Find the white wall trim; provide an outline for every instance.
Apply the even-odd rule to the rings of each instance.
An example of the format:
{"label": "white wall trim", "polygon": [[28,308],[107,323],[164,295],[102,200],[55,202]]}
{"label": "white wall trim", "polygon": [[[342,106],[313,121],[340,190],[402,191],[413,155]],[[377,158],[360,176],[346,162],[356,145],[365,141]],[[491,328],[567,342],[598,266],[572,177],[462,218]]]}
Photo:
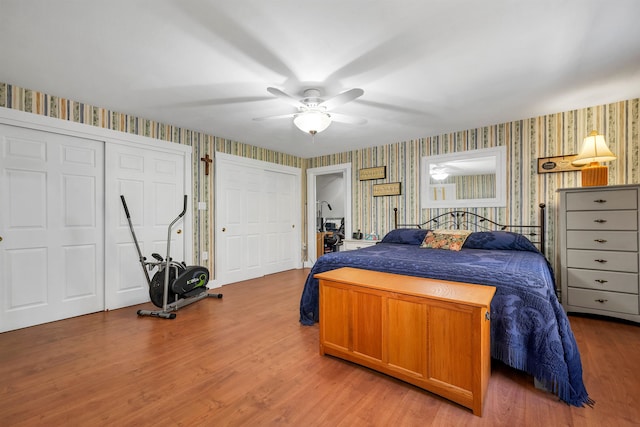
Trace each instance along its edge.
{"label": "white wall trim", "polygon": [[129,144],[140,144],[148,147],[151,144],[156,149],[169,149],[175,151],[193,152],[191,146],[138,135],[65,120],[7,108],[0,108],[0,122],[5,124],[76,136],[83,138],[104,140]]}
{"label": "white wall trim", "polygon": [[307,258],[305,261],[305,268],[311,268],[315,262],[317,258],[315,242],[316,242],[316,227],[315,229],[316,217],[315,203],[316,197],[316,176],[337,173],[342,173],[343,177],[344,193],[345,238],[351,237],[352,207],[352,167],[351,163],[344,163],[335,165],[307,169],[307,208],[306,212],[307,218]]}
{"label": "white wall trim", "polygon": [[215,154],[215,158],[218,159],[223,160],[229,163],[235,163],[243,166],[256,168],[291,174],[301,177],[301,169],[299,168],[253,159],[216,151]]}

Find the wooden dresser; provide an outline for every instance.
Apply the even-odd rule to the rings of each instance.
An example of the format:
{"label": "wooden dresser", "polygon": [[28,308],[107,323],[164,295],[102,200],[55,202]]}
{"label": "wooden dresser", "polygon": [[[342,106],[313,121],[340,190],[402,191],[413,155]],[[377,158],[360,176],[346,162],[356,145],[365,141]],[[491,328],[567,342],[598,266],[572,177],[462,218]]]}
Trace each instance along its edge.
{"label": "wooden dresser", "polygon": [[560,200],[559,236],[560,240],[560,274],[563,306],[567,312],[578,312],[605,315],[640,322],[639,277],[639,241],[640,217],[638,213],[640,198],[640,185],[621,185],[601,187],[585,187],[559,190]]}
{"label": "wooden dresser", "polygon": [[475,415],[481,416],[491,368],[490,351],[490,303],[495,292],[495,287],[420,278],[351,268],[342,268],[315,275],[319,280],[320,353],[336,356],[387,374],[435,393],[471,409]]}

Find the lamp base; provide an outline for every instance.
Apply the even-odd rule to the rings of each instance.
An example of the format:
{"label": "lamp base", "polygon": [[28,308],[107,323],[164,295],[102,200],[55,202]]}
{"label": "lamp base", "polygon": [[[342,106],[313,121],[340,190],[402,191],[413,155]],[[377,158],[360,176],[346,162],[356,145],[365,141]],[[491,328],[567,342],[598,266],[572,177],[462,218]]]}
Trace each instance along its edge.
{"label": "lamp base", "polygon": [[591,186],[604,186],[608,185],[608,167],[601,165],[596,162],[594,162],[582,169],[581,173],[582,187]]}

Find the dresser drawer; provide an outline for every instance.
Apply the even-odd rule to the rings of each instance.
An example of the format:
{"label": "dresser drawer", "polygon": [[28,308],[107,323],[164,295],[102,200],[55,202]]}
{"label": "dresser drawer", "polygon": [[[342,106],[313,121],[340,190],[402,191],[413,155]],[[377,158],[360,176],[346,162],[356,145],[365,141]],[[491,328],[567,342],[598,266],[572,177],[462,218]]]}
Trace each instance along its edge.
{"label": "dresser drawer", "polygon": [[638,251],[638,237],[637,233],[626,231],[597,231],[575,230],[573,231],[567,231],[566,239],[567,243],[567,248],[578,249],[616,250],[625,251]]}
{"label": "dresser drawer", "polygon": [[568,288],[568,305],[614,312],[632,314],[639,314],[639,307],[638,296],[621,293],[583,289]]}
{"label": "dresser drawer", "polygon": [[567,230],[628,230],[633,231],[637,230],[637,211],[632,211],[572,211],[566,213]]}
{"label": "dresser drawer", "polygon": [[568,286],[575,288],[585,288],[597,290],[602,290],[619,292],[623,292],[631,294],[638,294],[638,273],[631,273],[593,270],[568,268],[567,273]]}
{"label": "dresser drawer", "polygon": [[572,268],[581,268],[597,270],[616,271],[638,273],[638,254],[633,252],[605,251],[569,249],[567,252],[567,267]]}
{"label": "dresser drawer", "polygon": [[624,190],[601,191],[572,193],[570,192],[566,194],[567,211],[582,210],[608,210],[631,209],[637,209],[638,205],[637,194],[637,190],[633,189],[622,189]]}

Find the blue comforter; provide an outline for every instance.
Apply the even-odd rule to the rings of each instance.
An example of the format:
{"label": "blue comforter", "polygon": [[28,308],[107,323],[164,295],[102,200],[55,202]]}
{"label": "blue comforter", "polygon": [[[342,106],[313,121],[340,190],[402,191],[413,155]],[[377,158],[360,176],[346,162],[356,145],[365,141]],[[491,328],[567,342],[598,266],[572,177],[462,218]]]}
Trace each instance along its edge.
{"label": "blue comforter", "polygon": [[300,303],[300,323],[310,325],[318,321],[318,280],[314,278],[315,274],[347,266],[357,268],[415,276],[496,286],[496,293],[491,304],[491,357],[532,375],[565,402],[577,406],[592,403],[583,384],[581,359],[568,319],[556,296],[552,271],[545,257],[534,248],[530,250],[463,249],[459,251],[436,249],[426,249],[414,244],[380,243],[374,246],[352,251],[331,253],[320,257],[315,264],[306,281]]}

